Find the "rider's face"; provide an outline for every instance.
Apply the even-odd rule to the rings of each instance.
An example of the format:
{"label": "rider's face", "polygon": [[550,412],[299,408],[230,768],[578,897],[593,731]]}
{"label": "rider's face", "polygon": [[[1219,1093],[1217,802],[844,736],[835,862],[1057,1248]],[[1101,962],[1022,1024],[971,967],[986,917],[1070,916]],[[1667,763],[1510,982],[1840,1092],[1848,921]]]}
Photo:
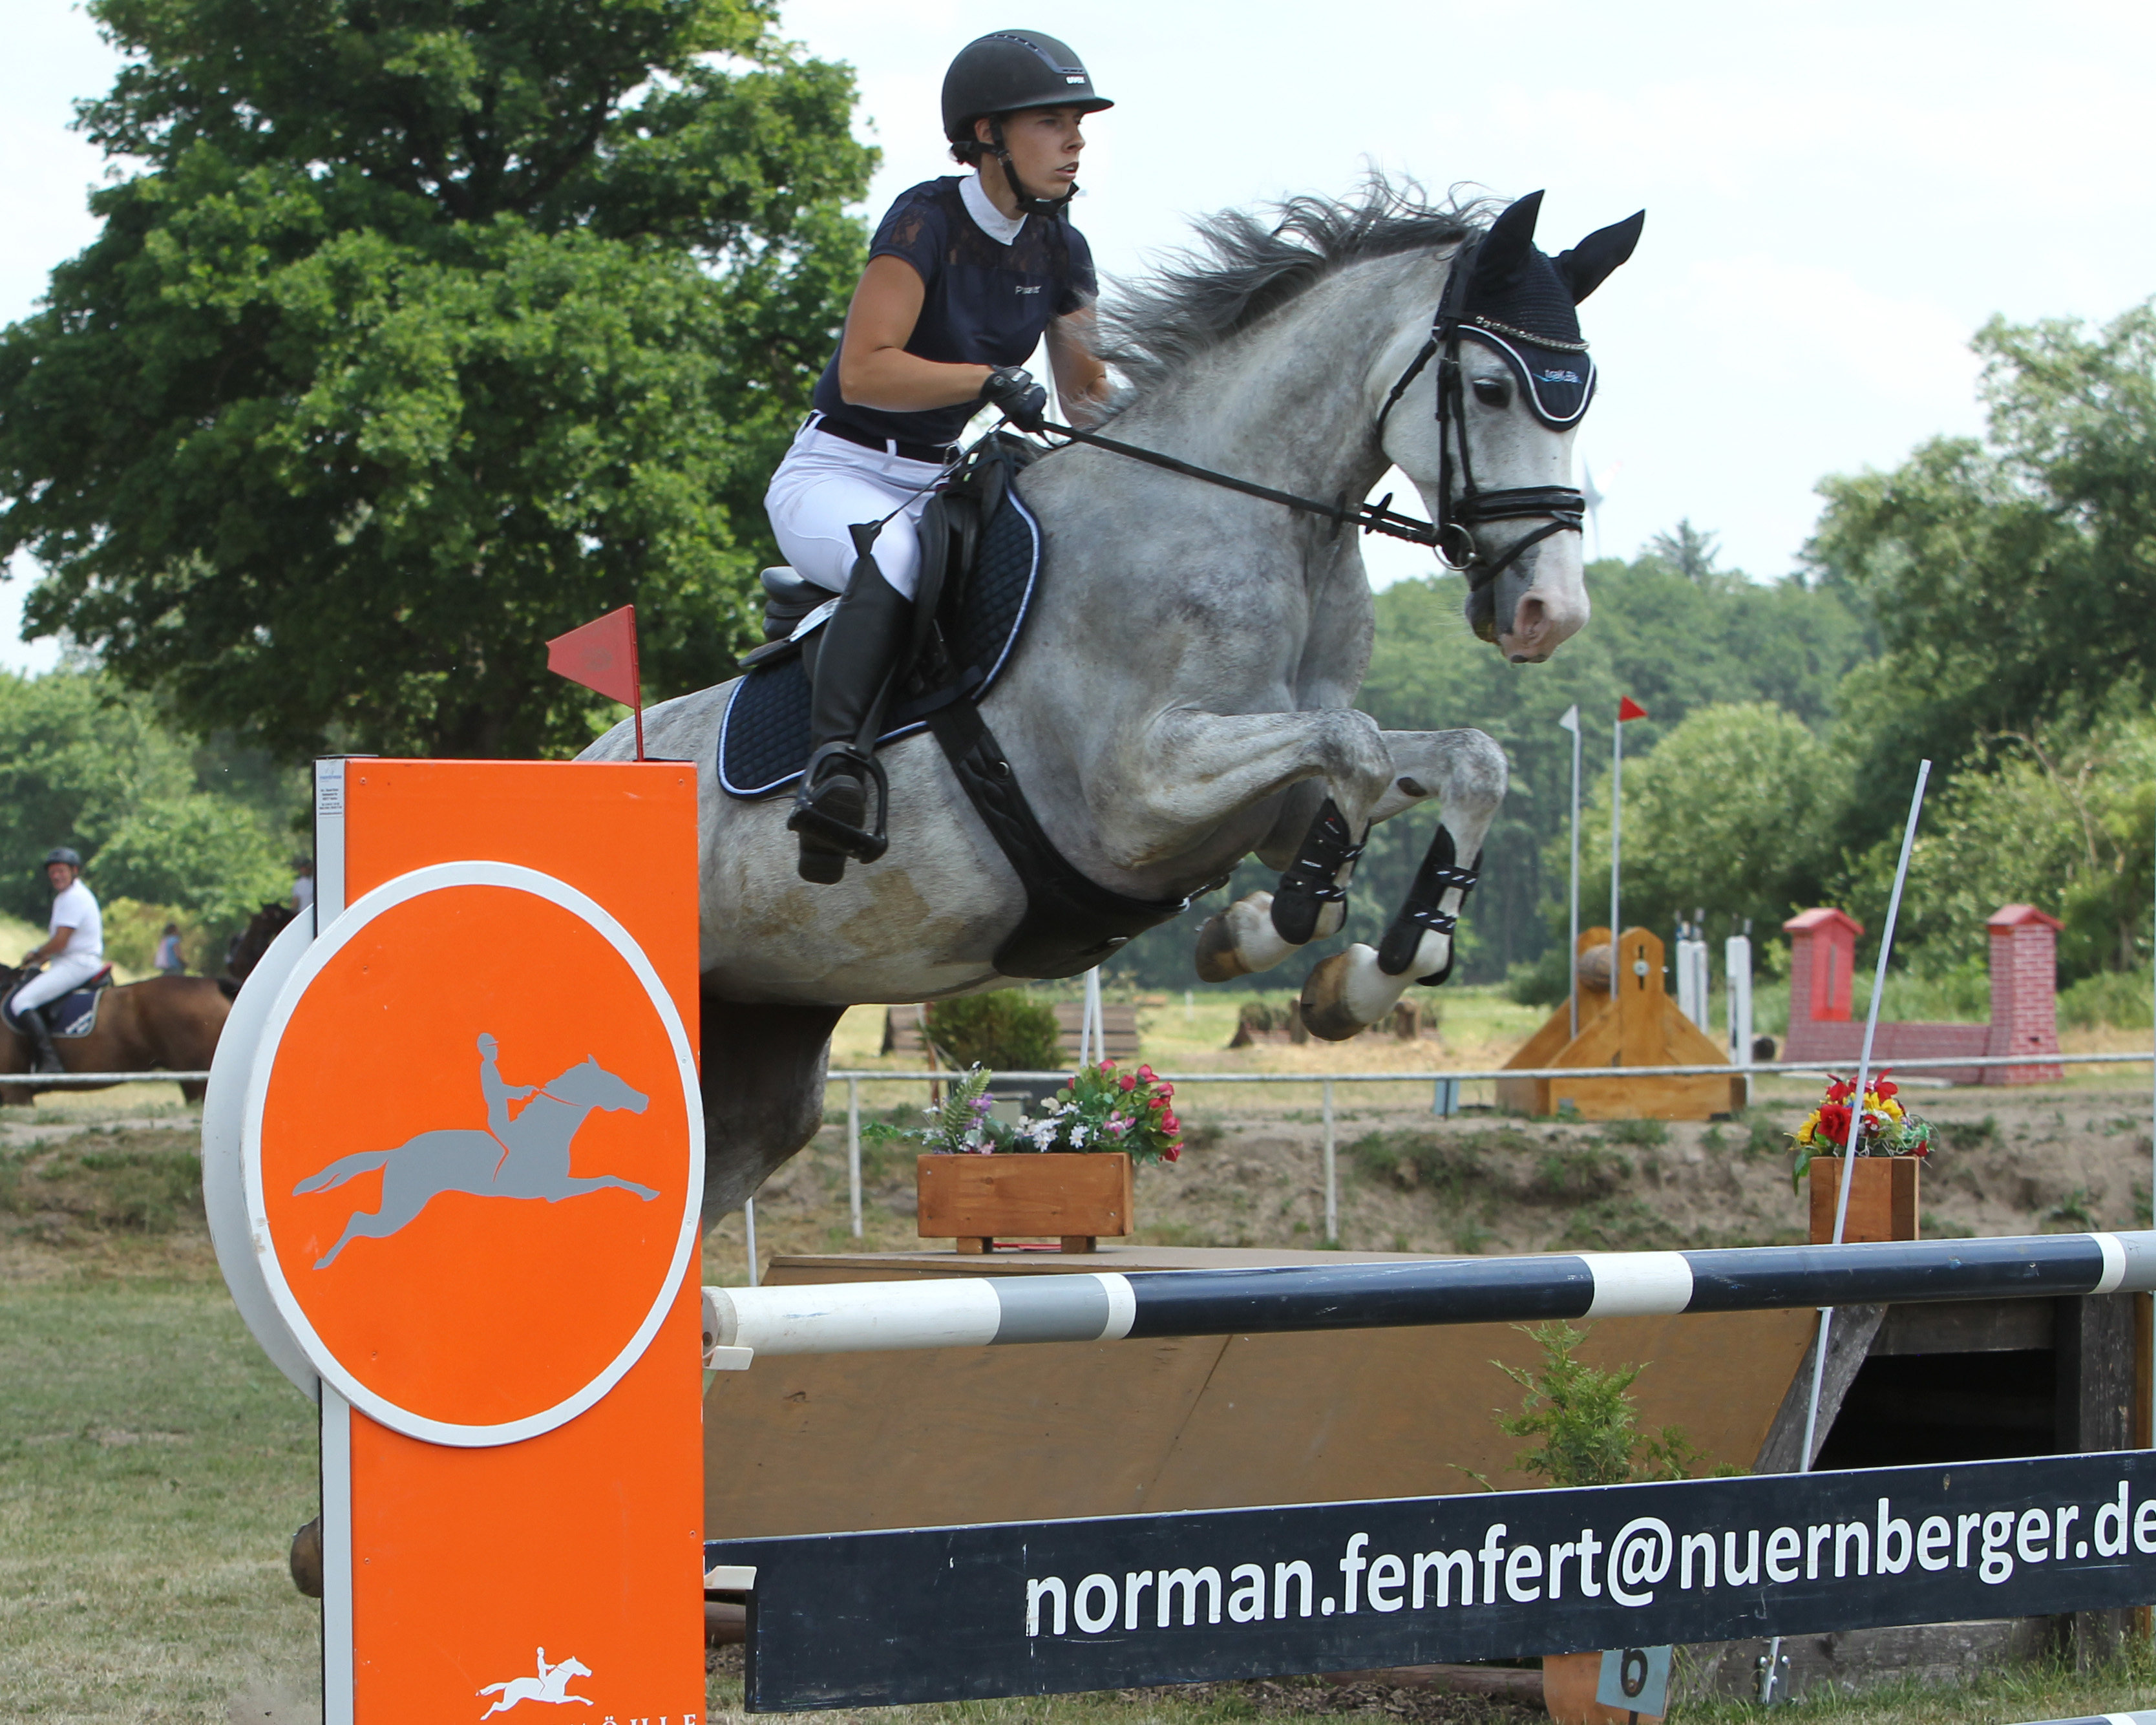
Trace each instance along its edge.
{"label": "rider's face", "polygon": [[46,871],[52,890],[56,893],[62,891],[73,884],[79,872],[70,865],[62,863],[54,863],[47,865]]}
{"label": "rider's face", "polygon": [[[1024,189],[1037,197],[1067,197],[1077,176],[1080,154],[1086,146],[1081,126],[1085,114],[1075,106],[1020,110],[1004,116],[1004,141]],[[977,121],[977,136],[984,143],[991,141],[989,121]]]}

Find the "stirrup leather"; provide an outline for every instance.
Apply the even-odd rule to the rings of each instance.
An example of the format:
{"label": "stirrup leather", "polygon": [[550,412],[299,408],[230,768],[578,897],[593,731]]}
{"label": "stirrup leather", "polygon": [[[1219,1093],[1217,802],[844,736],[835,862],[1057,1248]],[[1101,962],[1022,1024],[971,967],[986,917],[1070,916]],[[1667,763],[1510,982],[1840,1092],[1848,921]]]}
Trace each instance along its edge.
{"label": "stirrup leather", "polygon": [[[862,864],[873,864],[887,852],[888,778],[880,761],[850,742],[840,740],[823,745],[814,752],[803,772],[787,829],[818,840]],[[838,771],[844,771],[873,788],[874,824],[870,828],[859,828],[841,821],[814,806],[814,793]]]}

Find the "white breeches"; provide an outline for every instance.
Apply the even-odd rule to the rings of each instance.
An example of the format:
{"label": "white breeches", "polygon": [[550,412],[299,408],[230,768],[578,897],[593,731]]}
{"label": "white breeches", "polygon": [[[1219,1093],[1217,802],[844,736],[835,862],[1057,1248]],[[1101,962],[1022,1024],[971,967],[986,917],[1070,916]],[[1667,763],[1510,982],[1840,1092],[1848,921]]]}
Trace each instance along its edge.
{"label": "white breeches", "polygon": [[18,1015],[33,1008],[46,1004],[80,986],[103,968],[105,962],[101,955],[64,954],[49,962],[44,972],[16,990],[8,1004]]}
{"label": "white breeches", "polygon": [[878,567],[889,584],[910,599],[915,593],[918,571],[917,521],[945,470],[941,465],[870,449],[816,429],[813,422],[798,433],[766,490],[766,509],[780,548],[798,576],[835,593],[844,592],[857,556],[848,528],[891,516],[875,544]]}

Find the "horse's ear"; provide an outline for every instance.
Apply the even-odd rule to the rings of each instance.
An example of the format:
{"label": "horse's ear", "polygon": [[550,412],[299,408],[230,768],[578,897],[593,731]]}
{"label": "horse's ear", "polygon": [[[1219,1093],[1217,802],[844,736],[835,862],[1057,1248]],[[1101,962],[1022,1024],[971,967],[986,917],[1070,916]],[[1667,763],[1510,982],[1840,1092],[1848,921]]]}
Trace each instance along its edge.
{"label": "horse's ear", "polygon": [[1644,228],[1644,209],[1619,223],[1594,232],[1553,261],[1576,305],[1584,300],[1609,275],[1631,256]]}
{"label": "horse's ear", "polygon": [[1538,191],[1512,202],[1491,223],[1476,254],[1473,289],[1493,289],[1510,280],[1532,247],[1543,192]]}

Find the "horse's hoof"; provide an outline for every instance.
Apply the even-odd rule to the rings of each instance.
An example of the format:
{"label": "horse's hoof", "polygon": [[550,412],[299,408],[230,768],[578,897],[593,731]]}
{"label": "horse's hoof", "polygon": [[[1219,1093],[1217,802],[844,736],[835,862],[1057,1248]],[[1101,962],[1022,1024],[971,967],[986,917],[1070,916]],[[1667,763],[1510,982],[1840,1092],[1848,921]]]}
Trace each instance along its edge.
{"label": "horse's hoof", "polygon": [[1199,978],[1208,983],[1226,982],[1249,973],[1240,956],[1226,912],[1210,916],[1200,930],[1194,954],[1194,968]]}
{"label": "horse's hoof", "polygon": [[1348,968],[1346,955],[1335,955],[1317,965],[1306,982],[1300,998],[1300,1016],[1312,1035],[1329,1041],[1345,1041],[1368,1028],[1368,1021],[1357,1018],[1348,1004],[1346,983]]}

